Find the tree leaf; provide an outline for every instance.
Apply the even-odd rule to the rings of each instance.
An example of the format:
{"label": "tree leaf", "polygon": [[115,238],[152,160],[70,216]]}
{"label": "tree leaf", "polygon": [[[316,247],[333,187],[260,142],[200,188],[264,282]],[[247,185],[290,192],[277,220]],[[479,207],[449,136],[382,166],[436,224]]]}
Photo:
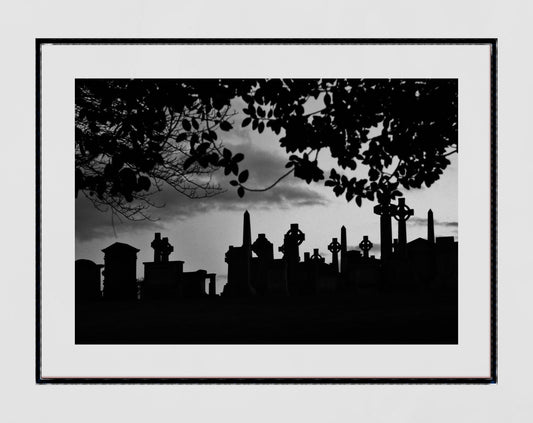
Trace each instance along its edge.
{"label": "tree leaf", "polygon": [[376,181],[379,177],[379,173],[375,168],[371,168],[368,173],[369,179],[372,181]]}
{"label": "tree leaf", "polygon": [[[224,131],[228,131],[232,129],[232,125],[227,121],[221,121],[220,124],[220,129]],[[245,126],[244,124],[244,120],[243,122],[243,126]]]}
{"label": "tree leaf", "polygon": [[349,202],[353,199],[354,195],[353,191],[351,190],[347,190],[346,193],[346,198],[347,202]]}
{"label": "tree leaf", "polygon": [[244,170],[239,174],[238,181],[241,183],[245,183],[247,180],[249,175],[249,171],[248,170]]}
{"label": "tree leaf", "polygon": [[239,197],[242,198],[244,195],[244,188],[241,186],[240,185],[237,191]]}

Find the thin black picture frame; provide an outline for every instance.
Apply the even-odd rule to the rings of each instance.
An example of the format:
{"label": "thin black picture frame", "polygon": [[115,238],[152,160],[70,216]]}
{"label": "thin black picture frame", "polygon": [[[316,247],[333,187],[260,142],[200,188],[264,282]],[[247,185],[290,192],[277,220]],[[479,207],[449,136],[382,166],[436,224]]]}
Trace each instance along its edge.
{"label": "thin black picture frame", "polygon": [[[497,46],[498,40],[494,38],[319,38],[294,39],[274,38],[255,39],[241,38],[184,38],[180,39],[154,38],[36,38],[35,43],[35,50],[36,154],[36,190],[35,194],[36,208],[36,245],[35,258],[36,262],[35,315],[35,376],[37,384],[370,384],[496,384],[498,380],[497,355],[498,346],[497,291]],[[41,323],[41,296],[42,292],[41,279],[41,206],[42,199],[41,186],[42,181],[41,174],[41,127],[42,47],[46,45],[89,45],[97,45],[180,45],[200,45],[204,44],[221,45],[227,44],[264,45],[280,45],[284,44],[297,45],[481,45],[490,46],[490,234],[490,376],[481,378],[357,378],[305,377],[269,378],[265,377],[257,378],[228,377],[222,378],[205,377],[147,378],[132,377],[108,378],[70,378],[62,377],[54,378],[42,377]]]}

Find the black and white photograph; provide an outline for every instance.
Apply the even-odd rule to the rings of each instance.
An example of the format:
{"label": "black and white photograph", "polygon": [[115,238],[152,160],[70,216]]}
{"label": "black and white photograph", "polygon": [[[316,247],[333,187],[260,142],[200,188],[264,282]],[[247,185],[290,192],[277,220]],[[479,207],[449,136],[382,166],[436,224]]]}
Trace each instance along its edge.
{"label": "black and white photograph", "polygon": [[458,344],[458,336],[458,116],[458,79],[141,79],[75,79],[75,225],[76,247],[75,278],[75,344]]}
{"label": "black and white photograph", "polygon": [[527,1],[320,1],[255,3],[239,0],[186,2],[163,0],[73,2],[28,0],[8,3],[2,8],[2,139],[0,143],[3,235],[0,307],[2,422],[166,422],[370,422],[529,422],[533,416],[530,391],[533,369],[531,256],[531,181],[533,145],[529,140],[533,63],[531,48],[533,10]]}
{"label": "black and white photograph", "polygon": [[495,226],[491,224],[494,209],[495,85],[496,42],[489,40],[380,41],[376,40],[183,40],[142,42],[138,40],[51,40],[38,40],[39,107],[42,197],[42,270],[37,285],[37,378],[57,383],[72,381],[231,382],[319,382],[375,383],[381,381],[408,383],[491,383],[496,379]]}

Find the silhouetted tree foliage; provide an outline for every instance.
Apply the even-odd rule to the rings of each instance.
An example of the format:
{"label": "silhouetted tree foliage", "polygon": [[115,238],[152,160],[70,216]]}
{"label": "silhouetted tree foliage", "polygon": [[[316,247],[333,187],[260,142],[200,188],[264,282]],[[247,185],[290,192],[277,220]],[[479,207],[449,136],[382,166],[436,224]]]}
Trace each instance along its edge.
{"label": "silhouetted tree foliage", "polygon": [[[457,80],[290,79],[240,80],[138,80],[76,80],[76,196],[81,191],[98,207],[107,206],[128,218],[145,217],[144,209],[152,204],[148,196],[167,185],[191,198],[217,194],[222,188],[211,180],[212,172],[221,167],[226,175],[234,175],[230,182],[241,198],[247,190],[265,191],[290,174],[309,183],[323,181],[338,196],[343,195],[360,206],[363,199],[385,201],[401,195],[400,186],[407,189],[433,185],[450,163],[447,156],[457,151]],[[268,128],[279,137],[280,146],[288,153],[287,172],[268,187],[255,190],[246,186],[250,171],[238,167],[244,156],[223,146],[220,135],[233,129],[234,117],[243,112],[242,126],[261,133]],[[319,166],[318,156],[321,151],[327,151],[337,162],[336,168],[324,169]],[[232,107],[240,99],[246,105],[241,111]]]}

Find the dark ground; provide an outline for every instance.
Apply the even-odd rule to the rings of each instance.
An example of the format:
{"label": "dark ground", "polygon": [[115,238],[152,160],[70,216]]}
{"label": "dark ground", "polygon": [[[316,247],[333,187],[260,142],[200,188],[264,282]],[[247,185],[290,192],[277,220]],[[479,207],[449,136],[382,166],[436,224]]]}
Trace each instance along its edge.
{"label": "dark ground", "polygon": [[458,308],[457,295],[452,293],[386,293],[348,296],[271,299],[238,299],[210,298],[182,301],[96,302],[77,305],[75,343],[80,344],[456,344],[458,340]]}

